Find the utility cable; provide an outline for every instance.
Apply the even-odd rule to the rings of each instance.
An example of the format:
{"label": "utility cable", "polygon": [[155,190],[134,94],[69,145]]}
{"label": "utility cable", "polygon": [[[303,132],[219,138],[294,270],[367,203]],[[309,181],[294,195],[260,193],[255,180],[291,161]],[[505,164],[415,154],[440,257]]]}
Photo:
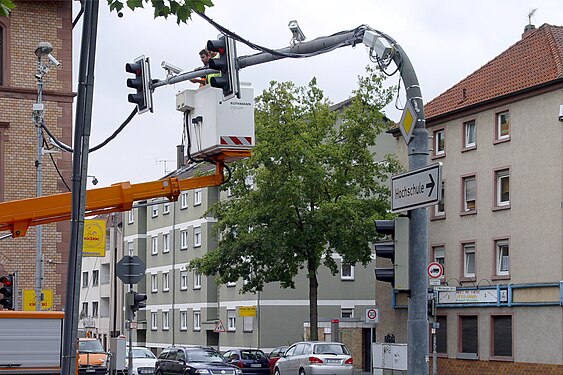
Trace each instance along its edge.
{"label": "utility cable", "polygon": [[[72,191],[71,190],[69,186],[63,176],[58,167],[58,166],[55,161],[54,158],[51,153],[48,153],[53,165],[59,176],[68,190],[68,191]],[[48,143],[43,134],[43,142],[44,146],[48,147]]]}

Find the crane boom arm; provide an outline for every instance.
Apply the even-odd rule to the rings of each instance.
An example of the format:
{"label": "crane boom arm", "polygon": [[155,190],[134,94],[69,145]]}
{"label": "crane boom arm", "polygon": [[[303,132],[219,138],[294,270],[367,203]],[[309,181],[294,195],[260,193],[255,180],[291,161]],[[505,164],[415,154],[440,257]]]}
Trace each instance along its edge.
{"label": "crane boom arm", "polygon": [[[180,179],[176,177],[170,177],[160,180],[134,184],[123,182],[106,187],[88,190],[86,194],[85,217],[105,213],[131,210],[133,202],[166,196],[170,201],[176,201],[181,191],[193,189],[220,185],[223,181],[223,170],[225,161],[230,161],[250,156],[250,151],[242,150],[228,150],[213,158],[216,166],[215,174],[203,176]],[[71,216],[71,192],[0,203],[0,231],[10,230],[13,237],[20,237],[25,236],[27,229],[32,226],[68,220]]]}

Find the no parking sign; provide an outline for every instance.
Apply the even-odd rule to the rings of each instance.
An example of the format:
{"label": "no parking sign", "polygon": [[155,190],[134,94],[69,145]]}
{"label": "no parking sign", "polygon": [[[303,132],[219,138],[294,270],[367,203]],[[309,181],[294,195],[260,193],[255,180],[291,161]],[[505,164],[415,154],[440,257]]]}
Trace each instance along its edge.
{"label": "no parking sign", "polygon": [[365,322],[368,323],[378,323],[379,319],[379,313],[377,308],[366,308],[365,313]]}

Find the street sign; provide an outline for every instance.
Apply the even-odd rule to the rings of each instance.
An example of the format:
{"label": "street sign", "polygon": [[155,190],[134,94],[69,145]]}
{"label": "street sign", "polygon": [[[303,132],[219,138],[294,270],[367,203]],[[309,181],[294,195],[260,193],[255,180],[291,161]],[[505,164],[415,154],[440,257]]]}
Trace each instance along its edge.
{"label": "street sign", "polygon": [[240,306],[239,309],[239,316],[242,317],[252,317],[256,316],[256,306]]}
{"label": "street sign", "polygon": [[392,176],[392,207],[391,212],[396,213],[437,204],[441,198],[441,175],[442,163],[438,163],[397,175]]}
{"label": "street sign", "polygon": [[219,320],[216,325],[213,331],[214,332],[218,333],[223,332],[225,332],[225,329],[222,321],[220,320]]}
{"label": "street sign", "polygon": [[456,291],[456,287],[454,286],[436,286],[435,288],[434,286],[434,291],[443,292],[454,292]]}
{"label": "street sign", "polygon": [[368,323],[378,323],[379,319],[379,313],[377,308],[366,308],[365,311],[365,322]]}
{"label": "street sign", "polygon": [[436,279],[440,278],[443,274],[443,268],[441,264],[436,262],[432,262],[428,264],[427,270],[428,276],[432,279]]}
{"label": "street sign", "polygon": [[409,144],[412,138],[412,134],[418,119],[418,116],[412,105],[410,99],[405,106],[401,119],[399,123],[399,127],[403,136],[404,140],[407,145]]}
{"label": "street sign", "polygon": [[144,263],[138,256],[134,256],[126,255],[117,263],[116,268],[116,273],[119,278],[123,283],[128,284],[137,284],[144,277],[145,273],[146,267]]}
{"label": "street sign", "polygon": [[429,281],[429,285],[432,286],[437,286],[441,284],[441,280],[440,279],[430,278]]}

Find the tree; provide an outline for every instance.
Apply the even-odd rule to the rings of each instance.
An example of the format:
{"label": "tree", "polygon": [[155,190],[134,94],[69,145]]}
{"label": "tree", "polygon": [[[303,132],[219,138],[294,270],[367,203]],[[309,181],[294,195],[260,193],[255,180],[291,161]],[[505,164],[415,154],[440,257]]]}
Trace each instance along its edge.
{"label": "tree", "polygon": [[251,157],[234,165],[231,179],[226,185],[235,194],[233,199],[221,201],[211,208],[209,214],[217,218],[215,230],[219,237],[217,247],[188,265],[204,274],[216,276],[219,283],[232,282],[242,278],[247,281],[240,292],[254,292],[262,290],[265,283],[280,282],[282,287],[295,287],[293,279],[304,268],[309,281],[311,339],[317,340],[317,294],[318,288],[317,271],[323,264],[335,275],[339,268],[331,255],[338,252],[346,264],[367,264],[370,260],[371,250],[369,244],[376,236],[374,220],[387,216],[389,191],[382,183],[398,166],[397,160],[389,157],[386,163],[376,163],[370,150],[375,144],[377,135],[388,127],[380,110],[392,99],[392,90],[383,88],[384,77],[368,67],[367,76],[359,78],[359,86],[349,104],[338,113],[330,110],[328,101],[313,79],[307,87],[297,87],[290,82],[281,83],[271,82],[270,86],[257,100],[255,115],[256,144]]}
{"label": "tree", "polygon": [[[167,18],[170,15],[175,15],[177,23],[180,24],[181,22],[185,23],[190,19],[193,12],[199,12],[204,13],[206,7],[212,7],[213,5],[212,0],[128,0],[124,1],[120,0],[107,0],[109,6],[111,11],[116,11],[120,16],[125,4],[133,11],[138,8],[144,8],[144,3],[151,3],[151,5],[154,9],[154,18],[161,17]],[[15,6],[12,0],[0,0],[0,16],[9,16],[10,12]]]}

